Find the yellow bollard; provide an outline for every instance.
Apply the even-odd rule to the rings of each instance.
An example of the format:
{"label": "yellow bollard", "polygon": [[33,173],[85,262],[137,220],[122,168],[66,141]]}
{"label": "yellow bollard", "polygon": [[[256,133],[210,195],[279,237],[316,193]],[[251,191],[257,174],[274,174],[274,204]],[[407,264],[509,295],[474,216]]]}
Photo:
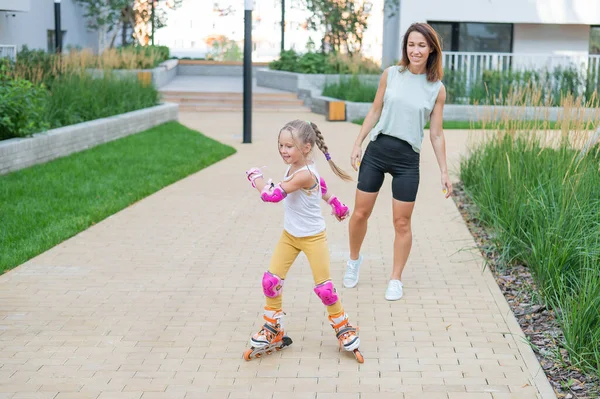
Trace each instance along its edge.
{"label": "yellow bollard", "polygon": [[326,101],[326,121],[346,121],[346,116],[345,101]]}

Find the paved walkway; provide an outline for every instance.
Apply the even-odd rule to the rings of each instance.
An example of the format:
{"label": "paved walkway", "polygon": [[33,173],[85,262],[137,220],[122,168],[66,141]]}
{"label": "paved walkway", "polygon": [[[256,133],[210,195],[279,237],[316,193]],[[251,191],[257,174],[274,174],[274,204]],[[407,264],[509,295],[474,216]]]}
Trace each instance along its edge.
{"label": "paved walkway", "polygon": [[[241,145],[241,114],[181,114],[182,123],[239,148],[237,154],[169,187],[98,224],[10,272],[0,277],[0,398],[143,398],[229,398],[318,399],[487,398],[551,398],[555,397],[488,270],[482,273],[482,261],[471,237],[452,201],[442,199],[436,162],[428,141],[424,144],[422,182],[414,218],[414,248],[404,276],[405,297],[396,303],[383,300],[392,257],[391,195],[387,179],[373,215],[364,247],[365,260],[358,287],[345,290],[340,284],[347,252],[347,225],[327,216],[333,275],[347,312],[360,329],[365,364],[359,365],[350,353],[340,353],[323,306],[313,292],[311,272],[303,255],[291,269],[284,291],[287,330],[295,343],[285,350],[258,361],[244,362],[241,357],[251,334],[260,326],[263,301],[260,280],[282,228],[282,206],[262,203],[245,179],[244,171],[251,166],[269,165],[265,172],[276,179],[285,170],[276,150],[276,131],[295,114],[259,114],[254,116],[254,145]],[[325,122],[321,116],[310,116],[322,129],[333,158],[346,170],[352,143],[359,129],[355,124]],[[336,180],[320,155],[320,169],[330,186],[347,204],[353,205],[353,184]],[[465,145],[466,134],[448,131],[448,153],[454,166]]]}

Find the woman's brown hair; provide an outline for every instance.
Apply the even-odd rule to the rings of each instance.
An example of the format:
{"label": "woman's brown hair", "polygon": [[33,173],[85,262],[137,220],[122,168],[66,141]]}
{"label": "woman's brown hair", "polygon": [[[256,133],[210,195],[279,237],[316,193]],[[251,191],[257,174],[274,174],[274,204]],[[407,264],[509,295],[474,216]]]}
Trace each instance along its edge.
{"label": "woman's brown hair", "polygon": [[402,51],[402,58],[399,64],[404,71],[409,66],[410,62],[407,50],[408,40],[410,33],[417,32],[423,35],[432,51],[428,56],[426,67],[427,80],[431,82],[435,82],[443,78],[442,53],[439,36],[435,30],[428,24],[424,23],[413,23],[407,30],[403,38]]}

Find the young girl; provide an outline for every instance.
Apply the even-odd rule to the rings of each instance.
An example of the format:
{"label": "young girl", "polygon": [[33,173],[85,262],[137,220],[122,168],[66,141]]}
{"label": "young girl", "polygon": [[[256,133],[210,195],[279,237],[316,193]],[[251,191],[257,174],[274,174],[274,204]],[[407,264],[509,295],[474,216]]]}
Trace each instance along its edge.
{"label": "young girl", "polygon": [[314,123],[297,120],[288,123],[280,130],[278,140],[279,153],[288,167],[282,182],[275,184],[264,181],[262,172],[256,167],[245,172],[253,187],[260,191],[262,201],[274,203],[284,202],[284,230],[273,253],[269,269],[263,275],[262,284],[266,302],[264,314],[265,324],[251,339],[251,348],[244,353],[244,358],[248,360],[279,350],[292,343],[291,339],[285,335],[282,319],[282,293],[287,273],[300,251],[304,252],[310,264],[315,284],[314,291],[327,307],[330,323],[335,331],[341,347],[348,351],[352,351],[359,362],[365,361],[358,348],[360,341],[355,328],[350,325],[330,276],[330,257],[325,230],[326,226],[320,207],[320,199],[325,200],[332,208],[332,212],[340,222],[349,215],[348,208],[329,192],[324,181],[319,175],[314,162],[308,159],[315,145],[322,151],[335,174],[344,180],[351,180],[350,176],[336,166],[329,154],[321,132]]}

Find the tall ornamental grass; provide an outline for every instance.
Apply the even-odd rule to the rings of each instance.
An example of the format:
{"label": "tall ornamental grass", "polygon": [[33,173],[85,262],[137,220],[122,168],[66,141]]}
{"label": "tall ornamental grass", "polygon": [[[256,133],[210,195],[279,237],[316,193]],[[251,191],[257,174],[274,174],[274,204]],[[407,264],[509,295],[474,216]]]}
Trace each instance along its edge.
{"label": "tall ornamental grass", "polygon": [[[515,121],[514,115],[499,114],[489,118],[489,125],[479,137],[469,156],[461,161],[460,175],[467,194],[477,206],[477,218],[489,228],[503,265],[509,269],[514,262],[522,262],[530,269],[545,305],[553,309],[564,334],[564,347],[568,350],[573,364],[586,371],[600,376],[600,142],[598,133],[586,129],[591,124],[597,124],[599,114],[583,112],[595,99],[587,103],[567,95],[560,100],[565,112],[560,116],[561,130],[552,132],[539,121],[544,115],[534,115],[532,123],[524,119]],[[510,97],[512,105],[520,107],[525,116],[525,104],[522,100],[536,98],[535,93],[521,94]]]}

